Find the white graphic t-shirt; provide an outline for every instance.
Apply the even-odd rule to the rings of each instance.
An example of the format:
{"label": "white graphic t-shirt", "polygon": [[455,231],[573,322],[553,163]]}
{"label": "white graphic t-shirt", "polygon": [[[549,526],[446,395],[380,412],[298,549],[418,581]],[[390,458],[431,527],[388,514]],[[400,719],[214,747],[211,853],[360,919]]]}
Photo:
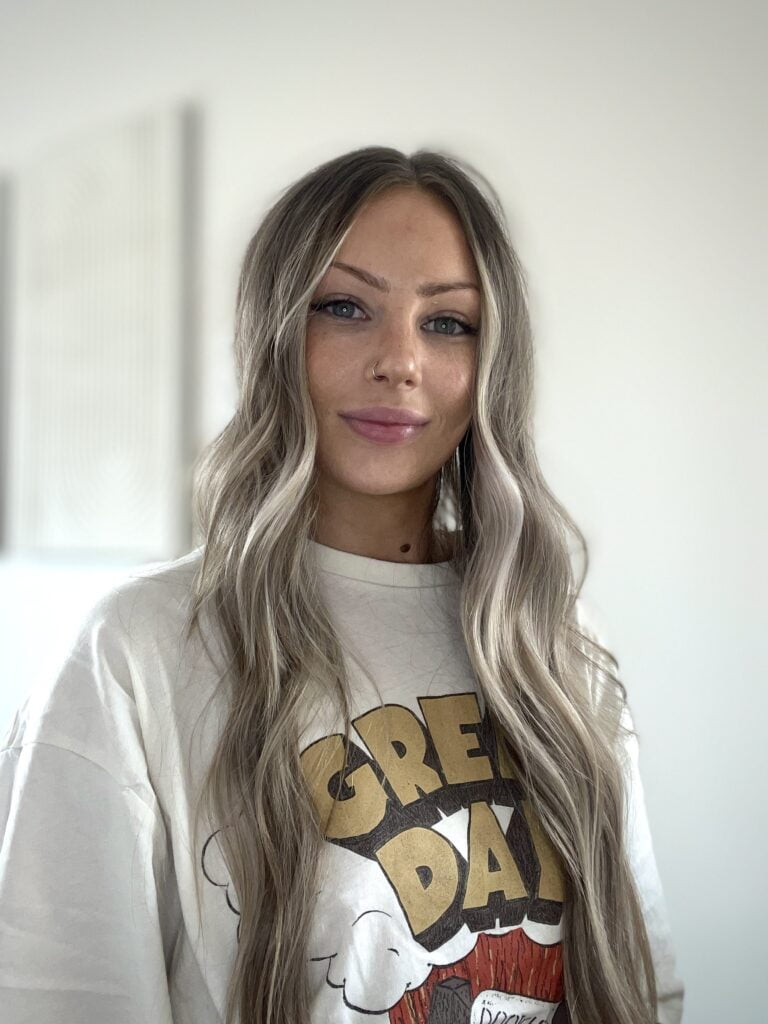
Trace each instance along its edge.
{"label": "white graphic t-shirt", "polygon": [[[309,946],[313,1024],[545,1024],[569,1021],[563,974],[563,907],[567,894],[561,866],[487,717],[459,628],[459,582],[449,563],[418,565],[370,559],[311,542],[351,682],[353,730],[345,764],[343,724],[327,702],[308,710],[301,746],[301,765],[323,821],[331,811]],[[239,907],[215,833],[191,835],[194,804],[227,715],[222,696],[212,698],[219,674],[196,635],[182,642],[190,589],[203,549],[144,571],[113,589],[93,608],[55,681],[34,691],[16,715],[0,751],[0,983],[6,1024],[76,1024],[108,1019],[111,1024],[218,1024],[238,943]],[[655,863],[633,739],[628,750],[630,857],[643,905],[657,970],[660,1024],[680,1024],[683,1002],[662,890]]]}

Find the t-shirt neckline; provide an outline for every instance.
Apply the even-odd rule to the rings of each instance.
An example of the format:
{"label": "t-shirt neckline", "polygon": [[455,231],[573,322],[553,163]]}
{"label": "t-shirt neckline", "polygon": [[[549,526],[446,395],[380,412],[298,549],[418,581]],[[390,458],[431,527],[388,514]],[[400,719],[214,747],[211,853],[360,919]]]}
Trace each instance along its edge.
{"label": "t-shirt neckline", "polygon": [[330,547],[310,539],[310,545],[315,554],[318,565],[322,570],[348,578],[394,587],[427,587],[451,585],[457,582],[456,572],[451,561],[436,563],[403,563],[376,559]]}

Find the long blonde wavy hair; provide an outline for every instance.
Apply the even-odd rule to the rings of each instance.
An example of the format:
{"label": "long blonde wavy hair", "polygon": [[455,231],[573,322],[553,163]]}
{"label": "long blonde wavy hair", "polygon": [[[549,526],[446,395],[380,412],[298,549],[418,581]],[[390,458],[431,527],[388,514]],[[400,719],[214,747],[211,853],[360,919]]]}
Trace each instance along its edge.
{"label": "long blonde wavy hair", "polygon": [[[588,569],[587,541],[543,479],[533,441],[533,349],[524,273],[511,242],[500,198],[477,170],[455,157],[422,148],[409,156],[391,147],[371,146],[346,153],[311,170],[283,192],[267,212],[246,249],[237,292],[234,348],[239,395],[233,418],[200,456],[195,470],[194,515],[204,554],[194,581],[187,637],[198,627],[201,609],[210,609],[228,657],[218,684],[226,687],[228,715],[195,809],[220,826],[217,837],[239,902],[238,947],[227,994],[226,1024],[304,1024],[310,1020],[311,994],[305,964],[325,833],[301,771],[299,741],[302,712],[320,693],[336,704],[350,742],[348,683],[341,647],[320,591],[310,548],[317,510],[316,465],[317,426],[306,377],[305,340],[310,300],[362,204],[394,185],[424,189],[451,205],[462,226],[481,281],[482,321],[477,339],[474,405],[470,428],[437,477],[432,512],[435,537],[444,536],[446,507],[453,517],[455,540],[452,561],[460,580],[460,620],[468,655],[494,726],[508,739],[516,772],[562,863],[566,881],[563,952],[565,994],[573,1024],[653,1024],[657,998],[650,947],[625,845],[626,780],[621,753],[629,729],[621,719],[627,698],[615,658],[579,620],[576,602]],[[582,573],[574,570],[569,537],[582,553]]]}

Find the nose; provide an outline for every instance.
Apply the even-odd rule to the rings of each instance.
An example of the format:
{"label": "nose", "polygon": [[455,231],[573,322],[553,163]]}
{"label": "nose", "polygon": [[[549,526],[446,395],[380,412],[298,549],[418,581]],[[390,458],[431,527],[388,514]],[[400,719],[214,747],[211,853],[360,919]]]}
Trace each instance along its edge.
{"label": "nose", "polygon": [[375,369],[374,378],[380,380],[386,378],[392,384],[403,382],[418,383],[421,377],[421,364],[422,358],[420,340],[417,335],[418,328],[406,322],[406,317],[394,318],[386,325],[382,326],[370,353],[370,366]]}

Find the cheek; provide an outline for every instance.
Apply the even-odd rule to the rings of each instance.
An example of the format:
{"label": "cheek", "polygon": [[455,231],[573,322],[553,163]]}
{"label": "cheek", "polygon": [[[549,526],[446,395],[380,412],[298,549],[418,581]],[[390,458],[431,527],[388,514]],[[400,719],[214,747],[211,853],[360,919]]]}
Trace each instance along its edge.
{"label": "cheek", "polygon": [[329,400],[340,380],[343,372],[343,362],[336,358],[332,346],[327,339],[321,340],[308,334],[305,351],[305,361],[309,392],[317,412],[320,413],[324,404]]}
{"label": "cheek", "polygon": [[474,382],[474,358],[468,358],[457,362],[452,366],[450,374],[447,395],[451,407],[454,412],[454,418],[456,422],[467,420],[471,414],[473,402]]}

